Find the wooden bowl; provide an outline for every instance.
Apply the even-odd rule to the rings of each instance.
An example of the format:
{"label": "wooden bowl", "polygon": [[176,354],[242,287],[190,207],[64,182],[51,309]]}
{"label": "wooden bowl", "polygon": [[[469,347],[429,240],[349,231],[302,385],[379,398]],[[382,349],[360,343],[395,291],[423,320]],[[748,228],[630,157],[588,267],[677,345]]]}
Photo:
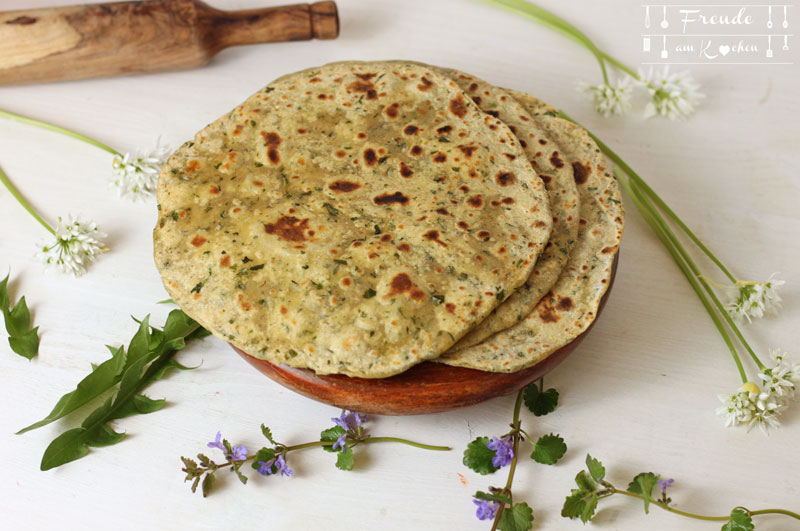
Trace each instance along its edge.
{"label": "wooden bowl", "polygon": [[618,258],[613,265],[608,288],[602,299],[594,322],[570,343],[559,349],[534,366],[512,373],[495,373],[451,366],[430,362],[423,362],[400,374],[384,379],[369,379],[337,375],[317,375],[311,370],[294,368],[273,363],[253,357],[233,346],[242,357],[268,377],[286,387],[309,398],[341,408],[365,413],[385,415],[410,415],[435,413],[473,405],[492,398],[512,393],[545,375],[567,357],[582,341],[597,321],[611,291],[616,272]]}

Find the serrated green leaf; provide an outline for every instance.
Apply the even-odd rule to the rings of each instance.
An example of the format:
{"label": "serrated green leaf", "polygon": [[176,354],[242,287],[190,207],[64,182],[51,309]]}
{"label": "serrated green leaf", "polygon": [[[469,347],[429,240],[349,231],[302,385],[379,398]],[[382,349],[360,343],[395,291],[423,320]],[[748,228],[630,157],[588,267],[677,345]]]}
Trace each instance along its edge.
{"label": "serrated green leaf", "polygon": [[216,479],[214,473],[207,473],[202,482],[202,491],[203,497],[207,497],[211,492],[213,488]]}
{"label": "serrated green leaf", "polygon": [[7,290],[8,276],[0,282],[0,310],[3,314],[5,326],[8,336],[8,342],[12,351],[30,360],[38,353],[39,344],[38,327],[30,329],[30,313],[23,295],[12,309],[10,297]]}
{"label": "serrated green leaf", "polygon": [[[338,440],[340,436],[346,433],[346,430],[339,426],[336,426],[322,431],[320,435],[320,441],[327,442],[334,442]],[[335,450],[330,446],[322,446],[323,450],[330,452],[336,452],[340,450]]]}
{"label": "serrated green leaf", "polygon": [[597,485],[590,475],[588,475],[585,470],[581,470],[575,477],[575,481],[581,491],[590,492],[595,492],[597,489]]}
{"label": "serrated green leaf", "polygon": [[88,448],[83,442],[83,438],[84,428],[75,428],[65,432],[52,441],[45,451],[39,468],[44,471],[57,467],[85,456],[88,452]]}
{"label": "serrated green leaf", "polygon": [[83,443],[92,447],[101,447],[114,445],[119,442],[125,437],[125,433],[120,433],[115,431],[106,424],[102,424],[91,430],[86,430],[83,435],[82,438]]}
{"label": "serrated green leaf", "polygon": [[539,463],[550,465],[554,464],[565,454],[567,447],[563,439],[559,435],[551,434],[540,437],[534,446],[534,449],[531,455],[532,459]]}
{"label": "serrated green leaf", "polygon": [[536,416],[543,416],[548,414],[555,410],[558,404],[559,395],[556,389],[551,388],[541,392],[535,382],[526,387],[524,391],[524,402],[527,408]]}
{"label": "serrated green leaf", "polygon": [[649,514],[649,506],[652,499],[652,491],[660,477],[651,472],[641,473],[634,477],[627,489],[629,492],[642,495],[644,503],[644,509],[646,514]]}
{"label": "serrated green leaf", "polygon": [[181,371],[194,370],[200,367],[202,363],[196,366],[192,367],[185,366],[181,364],[173,359],[171,359],[161,367],[161,368],[153,377],[154,380],[159,380],[166,376],[169,370],[176,369]]}
{"label": "serrated green leaf", "polygon": [[487,475],[495,472],[500,468],[493,465],[492,460],[496,455],[495,451],[489,449],[487,445],[489,437],[479,437],[469,443],[463,455],[463,464],[474,471],[482,475]]}
{"label": "serrated green leaf", "polygon": [[583,523],[591,521],[598,502],[597,494],[593,491],[589,492],[576,489],[572,489],[570,496],[566,497],[560,516],[572,519],[576,518],[580,518]]}
{"label": "serrated green leaf", "polygon": [[738,507],[731,512],[729,521],[721,527],[721,531],[754,531],[754,525],[750,516],[744,508]]}
{"label": "serrated green leaf", "polygon": [[586,465],[588,470],[592,477],[595,481],[599,482],[604,479],[605,475],[605,469],[600,461],[587,454],[586,459]]}
{"label": "serrated green leaf", "polygon": [[136,414],[148,414],[162,409],[165,404],[165,399],[153,399],[141,394],[137,394],[132,399],[128,400],[116,410],[115,417],[118,419],[124,418]]}
{"label": "serrated green leaf", "polygon": [[240,471],[238,467],[234,469],[234,470],[237,475],[238,479],[242,482],[241,483],[246,485],[248,480],[247,476],[246,476]]}
{"label": "serrated green leaf", "polygon": [[526,531],[531,529],[534,520],[531,508],[524,502],[520,502],[510,507],[506,507],[502,513],[499,520],[497,529],[501,531]]}
{"label": "serrated green leaf", "polygon": [[353,469],[354,463],[354,454],[351,448],[347,446],[344,451],[339,452],[337,458],[336,467],[341,470],[345,470],[348,471]]}
{"label": "serrated green leaf", "polygon": [[74,411],[105,392],[116,384],[120,372],[125,363],[125,350],[121,347],[116,349],[109,347],[112,353],[112,357],[99,365],[95,370],[78,383],[75,390],[62,396],[48,416],[43,419],[20,430],[17,434],[21,434],[48,424]]}
{"label": "serrated green leaf", "polygon": [[127,351],[127,357],[124,372],[126,372],[131,365],[147,358],[150,351],[150,337],[149,314],[139,322],[139,327],[130,342]]}
{"label": "serrated green leaf", "polygon": [[503,503],[510,504],[511,500],[509,496],[506,495],[501,492],[491,492],[489,493],[481,491],[477,491],[473,496],[475,498],[481,500],[502,502]]}
{"label": "serrated green leaf", "polygon": [[274,445],[276,443],[273,438],[271,431],[265,424],[261,424],[261,430],[264,437],[270,442]]}
{"label": "serrated green leaf", "polygon": [[[257,471],[261,467],[259,461],[265,462],[269,461],[275,457],[276,453],[273,449],[262,447],[257,453],[250,466]],[[278,470],[273,466],[271,471],[274,473]]]}

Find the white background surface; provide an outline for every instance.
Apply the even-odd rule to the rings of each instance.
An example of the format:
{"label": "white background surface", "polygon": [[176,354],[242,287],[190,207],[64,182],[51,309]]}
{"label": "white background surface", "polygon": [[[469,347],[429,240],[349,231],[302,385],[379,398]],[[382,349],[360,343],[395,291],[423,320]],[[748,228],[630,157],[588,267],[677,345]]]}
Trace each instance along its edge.
{"label": "white background surface", "polygon": [[[44,231],[0,189],[0,268],[11,267],[11,296],[26,295],[41,334],[40,356],[31,363],[11,352],[4,339],[0,343],[0,446],[4,463],[0,486],[0,527],[7,529],[101,529],[489,529],[474,517],[471,494],[505,482],[505,470],[483,478],[461,465],[462,450],[474,436],[503,434],[512,415],[513,397],[500,398],[477,406],[432,416],[371,418],[370,427],[375,435],[399,435],[456,448],[445,455],[394,445],[358,447],[354,472],[335,470],[332,455],[315,449],[290,455],[294,479],[252,476],[246,487],[229,474],[220,474],[217,491],[205,500],[184,484],[178,457],[202,452],[217,431],[253,450],[263,444],[258,427],[263,421],[287,445],[313,440],[339,411],[291,393],[260,374],[213,337],[178,354],[179,361],[202,368],[172,375],[150,387],[148,395],[169,400],[163,411],[114,423],[128,437],[117,446],[92,450],[88,457],[48,472],[38,471],[41,454],[53,438],[79,421],[78,415],[18,437],[12,433],[47,414],[57,399],[108,355],[103,345],[127,343],[136,326],[129,317],[152,313],[151,322],[161,324],[169,308],[154,303],[166,297],[151,257],[151,232],[156,216],[155,205],[121,202],[106,186],[112,158],[103,152],[66,137],[0,120],[0,164],[47,219],[78,212],[94,218],[107,233],[111,249],[80,279],[44,272],[31,256]],[[222,52],[206,69],[153,75],[0,89],[0,107],[72,127],[124,151],[150,147],[157,136],[174,148],[278,75],[336,60],[406,58],[460,68],[498,84],[528,91],[570,112],[623,155],[742,278],[763,279],[776,270],[786,279],[783,314],[745,329],[758,353],[780,346],[799,357],[797,325],[800,320],[800,214],[798,66],[698,66],[692,71],[709,97],[688,122],[599,117],[574,89],[578,81],[599,82],[600,74],[590,54],[553,32],[493,8],[465,0],[339,0],[342,28],[339,40],[242,47]],[[558,411],[540,419],[522,414],[530,434],[561,433],[570,450],[554,468],[522,459],[512,492],[534,508],[536,530],[584,529],[581,523],[560,518],[560,508],[588,451],[604,462],[611,481],[623,488],[637,472],[651,470],[677,480],[670,492],[678,508],[708,514],[727,514],[733,506],[800,508],[799,402],[771,436],[724,428],[714,413],[718,395],[737,389],[737,372],[718,334],[682,276],[630,205],[615,289],[596,327],[575,353],[545,379],[562,393]],[[635,67],[640,59],[641,7],[632,0],[564,2],[540,2],[588,32],[599,45]],[[655,508],[645,517],[638,501],[617,497],[602,502],[592,527],[599,529],[711,530],[722,524],[690,521]],[[758,530],[800,529],[786,518],[768,517],[757,520]],[[232,9],[265,5],[267,0],[215,1],[214,6]],[[69,2],[3,0],[1,10]]]}

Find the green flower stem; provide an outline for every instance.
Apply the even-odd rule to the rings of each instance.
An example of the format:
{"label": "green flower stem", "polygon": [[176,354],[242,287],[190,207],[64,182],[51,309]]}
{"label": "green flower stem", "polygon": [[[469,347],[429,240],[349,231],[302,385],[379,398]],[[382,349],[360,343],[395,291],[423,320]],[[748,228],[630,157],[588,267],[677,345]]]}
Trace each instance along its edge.
{"label": "green flower stem", "polygon": [[[524,391],[524,386],[518,393],[515,404],[512,423],[513,449],[513,456],[510,465],[507,481],[505,486],[501,492],[511,497],[511,488],[513,481],[519,453],[518,450],[520,438],[519,434],[520,430],[520,414]],[[491,531],[496,531],[500,521],[501,516],[505,506],[505,503],[501,501],[496,512]]]}
{"label": "green flower stem", "polygon": [[483,0],[484,2],[501,7],[531,19],[542,25],[554,30],[584,46],[595,56],[601,69],[603,77],[605,83],[608,84],[608,75],[604,60],[605,54],[597,48],[591,40],[579,30],[564,20],[548,11],[536,6],[523,1],[513,0]]}
{"label": "green flower stem", "polygon": [[[604,153],[647,193],[656,205],[668,215],[683,231],[719,268],[728,278],[732,282],[735,284],[737,280],[724,265],[703,243],[685,223],[680,218],[636,172],[610,148],[592,133],[587,130],[588,134],[598,145]],[[568,120],[579,125],[576,121],[561,111],[560,110],[558,116]]]}
{"label": "green flower stem", "polygon": [[445,446],[428,445],[411,441],[406,439],[394,437],[373,437],[371,436],[359,441],[362,443],[367,443],[390,442],[399,443],[422,449],[437,451],[448,451],[452,449],[451,447]]}
{"label": "green flower stem", "polygon": [[[674,233],[669,227],[663,218],[650,203],[648,206],[654,219],[658,224],[662,231],[670,240],[692,272],[706,290],[715,306],[725,319],[728,325],[751,356],[757,365],[762,370],[766,368],[742,335],[740,330],[722,304],[719,300],[715,293]],[[635,180],[631,180],[630,183],[633,189],[643,203],[648,204],[648,200]]]}
{"label": "green flower stem", "polygon": [[29,213],[50,233],[55,236],[55,231],[35,210],[32,206],[21,194],[16,188],[0,167],[0,180],[9,191],[14,198],[16,198],[23,208]]}
{"label": "green flower stem", "polygon": [[621,184],[639,211],[666,248],[687,279],[699,298],[724,340],[731,353],[743,382],[747,383],[748,379],[740,358],[732,341],[719,318],[704,293],[695,276],[684,262],[681,256],[658,224],[653,215],[652,208],[644,204],[640,195],[626,179],[619,179]]}
{"label": "green flower stem", "polygon": [[[658,500],[652,500],[651,503],[669,512],[695,519],[709,521],[726,521],[730,520],[730,515],[720,516],[706,516],[679,510],[668,506],[668,505]],[[800,514],[788,510],[780,509],[765,509],[753,511],[742,508],[751,516],[755,516],[769,514],[782,514],[800,520]],[[618,489],[611,487],[612,494],[622,494],[634,498],[643,499],[643,496],[641,495]]]}
{"label": "green flower stem", "polygon": [[104,150],[113,155],[119,156],[123,156],[121,153],[107,145],[77,132],[46,122],[31,118],[8,111],[0,109],[0,117],[4,117],[19,122],[40,127],[49,130],[60,133],[85,142]]}

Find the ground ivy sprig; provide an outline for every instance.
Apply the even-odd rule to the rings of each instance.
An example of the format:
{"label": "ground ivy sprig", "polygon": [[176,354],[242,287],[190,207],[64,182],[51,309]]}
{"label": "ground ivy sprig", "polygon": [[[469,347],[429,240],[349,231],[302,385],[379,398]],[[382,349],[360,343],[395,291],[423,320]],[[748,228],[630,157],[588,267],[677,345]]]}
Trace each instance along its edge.
{"label": "ground ivy sprig", "polygon": [[365,430],[366,416],[357,412],[343,410],[340,416],[332,419],[336,426],[321,432],[320,440],[294,445],[289,445],[275,441],[270,429],[262,423],[261,432],[270,444],[251,454],[244,445],[236,446],[232,445],[217,432],[215,439],[206,445],[222,451],[225,462],[218,463],[201,453],[197,454],[197,461],[186,457],[181,457],[184,466],[181,470],[186,473],[185,481],[192,481],[191,489],[194,493],[200,484],[204,498],[210,494],[216,481],[216,472],[221,469],[230,468],[243,484],[247,484],[248,478],[240,469],[249,461],[252,469],[265,476],[279,475],[283,477],[292,477],[294,473],[287,463],[287,456],[290,452],[319,447],[327,451],[337,453],[336,467],[342,470],[352,470],[354,463],[353,448],[361,444],[389,442],[399,443],[422,449],[437,451],[450,451],[451,447],[429,445],[395,437],[377,437],[367,434]]}
{"label": "ground ivy sprig", "polygon": [[[741,506],[735,507],[728,516],[707,516],[684,511],[671,507],[672,499],[667,496],[667,490],[674,483],[674,479],[664,479],[651,472],[644,472],[636,475],[625,490],[619,489],[606,480],[606,471],[601,462],[587,454],[586,461],[586,470],[580,470],[575,479],[577,487],[566,497],[561,513],[563,517],[572,519],[579,518],[585,523],[593,519],[599,501],[617,494],[642,499],[645,513],[649,514],[650,506],[654,505],[666,511],[686,517],[699,520],[726,522],[721,531],[752,531],[754,527],[752,520],[753,516],[772,514],[784,515],[800,520],[800,514],[784,509],[765,509],[753,511]],[[658,486],[660,490],[660,497],[654,496],[653,490]]]}
{"label": "ground ivy sprig", "polygon": [[[715,292],[707,276],[703,274],[668,222],[668,218],[731,279],[737,282],[729,270],[697,237],[675,213],[623,159],[592,133],[587,133],[618,168],[618,180],[640,213],[667,250],[697,295],[730,352],[743,384],[732,395],[720,395],[723,406],[717,409],[717,413],[724,418],[726,426],[746,425],[748,431],[756,425],[764,432],[779,426],[778,418],[796,396],[795,390],[800,383],[800,366],[787,360],[784,354],[773,356],[774,366],[767,368],[745,338],[734,318]],[[758,369],[758,378],[762,380],[763,389],[749,377],[739,354],[734,338],[750,357]],[[770,281],[773,299],[778,296],[773,292],[777,286],[772,277]],[[559,117],[575,122],[570,117],[559,111]]]}
{"label": "ground ivy sprig", "polygon": [[[524,0],[483,0],[523,16],[558,32],[583,46],[594,55],[600,67],[604,83],[596,85],[579,84],[579,89],[584,92],[593,104],[597,112],[607,117],[616,114],[626,114],[631,107],[632,87],[640,87],[646,92],[650,100],[645,108],[644,117],[660,116],[672,119],[683,119],[693,113],[699,102],[704,96],[688,72],[670,72],[667,64],[662,71],[636,72],[602,50],[584,33],[567,21],[548,11]],[[621,77],[615,83],[610,80],[608,65],[620,71]]]}
{"label": "ground ivy sprig", "polygon": [[15,187],[6,174],[0,168],[0,180],[22,207],[56,239],[38,244],[36,257],[47,266],[53,266],[66,273],[71,273],[75,276],[80,276],[86,272],[86,266],[96,259],[99,254],[107,250],[99,239],[107,236],[98,229],[96,224],[90,220],[83,220],[79,217],[68,216],[66,222],[59,216],[56,229],[45,221]]}
{"label": "ground ivy sprig", "polygon": [[112,164],[112,176],[109,182],[110,186],[116,189],[120,197],[133,201],[137,201],[149,198],[155,193],[159,174],[168,154],[169,149],[157,142],[154,149],[150,151],[140,151],[133,155],[129,153],[122,153],[103,143],[75,131],[42,121],[5,110],[0,109],[0,116],[23,123],[36,126],[80,140],[101,149],[113,155]]}
{"label": "ground ivy sprig", "polygon": [[38,327],[31,328],[30,313],[24,296],[19,299],[12,308],[7,286],[10,274],[0,282],[0,310],[3,314],[9,345],[12,351],[30,360],[38,353],[39,344]]}
{"label": "ground ivy sprig", "polygon": [[492,520],[492,530],[509,531],[519,531],[531,529],[534,518],[531,507],[525,502],[514,503],[511,489],[518,461],[520,445],[527,437],[533,448],[530,458],[539,463],[550,465],[555,464],[565,453],[567,448],[562,438],[554,434],[543,435],[535,443],[521,425],[520,414],[523,401],[529,410],[537,416],[547,415],[557,407],[559,393],[554,389],[544,390],[542,378],[519,391],[516,398],[510,431],[500,437],[479,437],[469,443],[464,453],[463,464],[477,473],[484,475],[493,473],[504,467],[509,466],[507,481],[503,487],[489,487],[488,492],[478,491],[473,496],[473,503],[476,507],[476,517],[481,520]]}

